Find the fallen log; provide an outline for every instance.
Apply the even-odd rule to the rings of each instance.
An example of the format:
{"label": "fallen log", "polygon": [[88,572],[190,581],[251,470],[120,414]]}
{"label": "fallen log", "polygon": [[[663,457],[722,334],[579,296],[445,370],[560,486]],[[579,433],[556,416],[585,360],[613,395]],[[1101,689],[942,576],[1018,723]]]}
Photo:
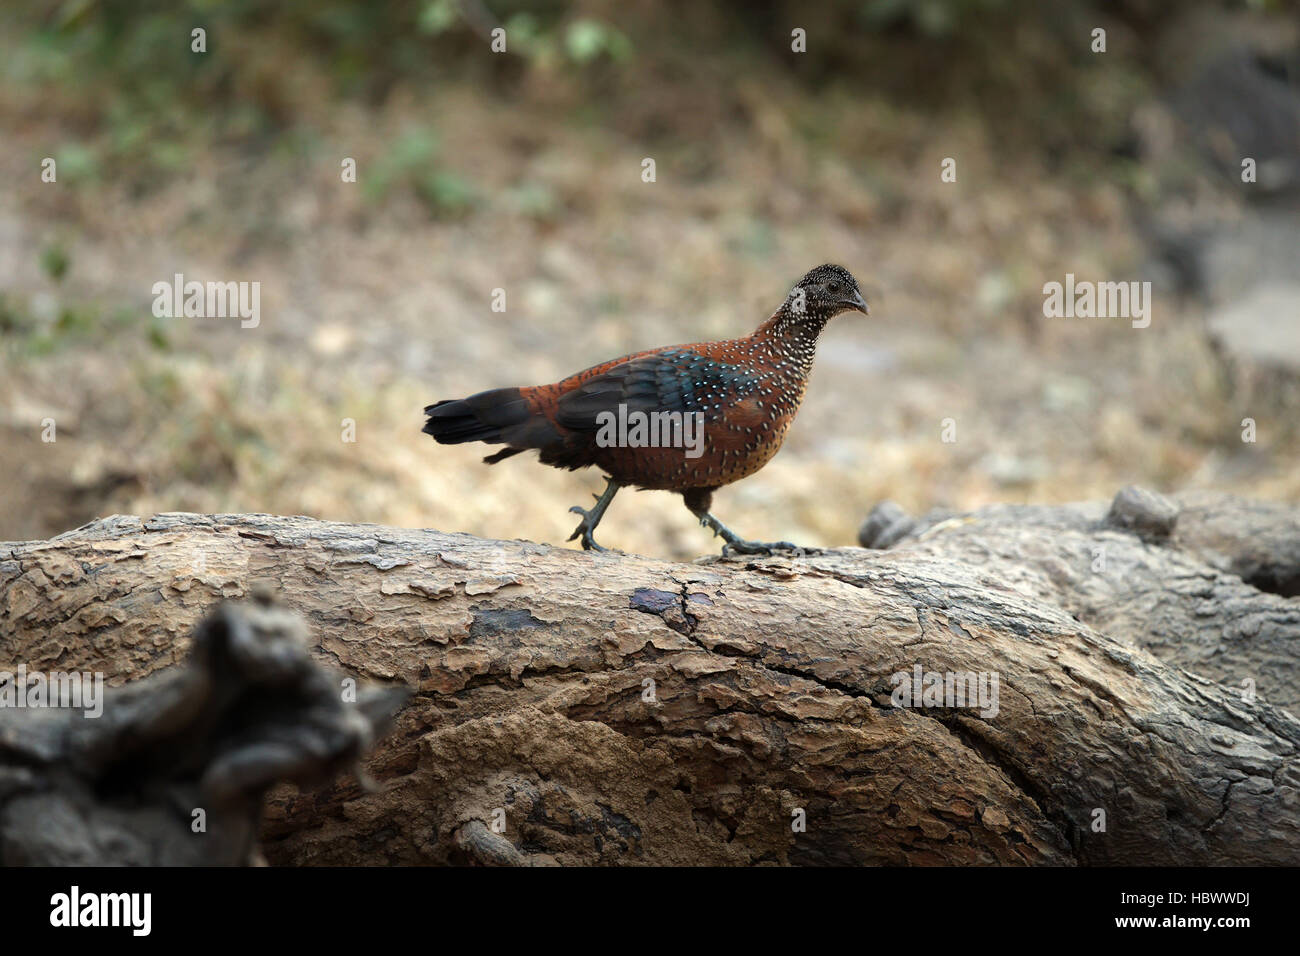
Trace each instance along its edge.
{"label": "fallen log", "polygon": [[[310,623],[317,658],[358,677],[419,687],[365,767],[381,788],[372,794],[347,781],[306,796],[284,786],[272,791],[262,836],[267,859],[276,864],[1293,864],[1300,863],[1300,722],[1273,699],[1295,700],[1296,598],[1254,589],[1234,572],[1224,542],[1183,512],[1170,524],[1110,521],[1101,505],[906,520],[887,551],[845,548],[807,557],[709,559],[691,565],[443,533],[260,515],[111,517],[48,541],[0,545],[0,659],[36,668],[98,669],[122,683],[181,661],[191,628],[212,603],[267,586]],[[1239,686],[1240,663],[1179,648],[1177,627],[1217,611],[1222,599],[1269,624],[1219,636],[1245,653],[1259,643],[1257,693]],[[1118,585],[1094,570],[1094,539],[1122,566],[1136,548],[1144,557]],[[1236,504],[1226,497],[1199,506],[1225,528]],[[1194,646],[1218,624],[1186,632]]]}
{"label": "fallen log", "polygon": [[942,561],[958,561],[978,566],[1034,600],[1059,607],[1099,632],[1146,648],[1162,660],[1246,692],[1256,688],[1275,704],[1300,714],[1300,510],[1216,494],[1191,493],[1172,499],[1128,487],[1108,507],[1096,504],[1051,507],[999,506],[960,516],[944,511],[914,519],[893,505],[879,505],[860,530],[859,542]]}

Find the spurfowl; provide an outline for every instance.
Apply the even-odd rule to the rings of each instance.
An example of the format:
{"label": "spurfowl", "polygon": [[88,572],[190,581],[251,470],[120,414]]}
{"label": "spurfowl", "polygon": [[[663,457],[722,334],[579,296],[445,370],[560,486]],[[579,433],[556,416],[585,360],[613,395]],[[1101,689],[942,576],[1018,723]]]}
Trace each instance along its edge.
{"label": "spurfowl", "polygon": [[583,549],[603,550],[592,535],[617,491],[625,485],[680,492],[689,511],[726,541],[724,549],[753,555],[797,547],[786,542],[762,543],[743,540],[708,512],[714,490],[760,470],[777,453],[805,393],[819,335],[830,319],[847,310],[869,313],[854,276],[838,265],[821,265],[803,276],[777,311],[750,336],[731,340],[668,347],[636,353],[589,368],[552,385],[492,389],[463,399],[441,401],[424,409],[428,418],[423,430],[444,445],[477,441],[507,446],[484,459],[489,465],[529,449],[539,449],[541,463],[570,470],[595,465],[608,474],[608,484],[592,509],[571,508],[583,518],[569,540],[581,537]]}

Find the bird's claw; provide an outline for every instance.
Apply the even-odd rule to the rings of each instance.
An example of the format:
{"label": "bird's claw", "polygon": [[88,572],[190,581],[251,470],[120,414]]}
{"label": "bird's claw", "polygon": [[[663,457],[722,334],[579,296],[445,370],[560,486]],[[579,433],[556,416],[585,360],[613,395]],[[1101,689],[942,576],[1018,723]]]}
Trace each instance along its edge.
{"label": "bird's claw", "polygon": [[770,556],[780,552],[785,552],[795,556],[802,556],[820,553],[822,549],[807,547],[802,547],[787,541],[771,542],[757,542],[744,539],[729,529],[710,514],[706,513],[699,516],[701,525],[711,529],[716,537],[721,536],[725,542],[722,551],[723,556],[735,554],[758,555]]}
{"label": "bird's claw", "polygon": [[580,538],[583,549],[604,552],[609,550],[595,542],[589,523],[590,514],[588,510],[576,505],[569,509],[571,513],[581,514],[583,519],[567,540],[571,541]]}
{"label": "bird's claw", "polygon": [[819,553],[821,549],[800,546],[787,541],[771,542],[759,542],[736,539],[727,541],[722,550],[723,555],[736,554],[771,556],[781,553],[788,553],[794,556],[804,556]]}

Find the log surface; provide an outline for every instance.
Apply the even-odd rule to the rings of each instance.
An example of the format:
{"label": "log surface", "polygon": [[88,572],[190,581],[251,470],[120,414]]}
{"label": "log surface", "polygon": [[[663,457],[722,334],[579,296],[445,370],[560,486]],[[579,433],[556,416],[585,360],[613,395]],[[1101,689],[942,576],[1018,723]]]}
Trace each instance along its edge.
{"label": "log surface", "polygon": [[[890,550],[843,549],[807,557],[716,559],[688,564],[452,534],[261,515],[112,517],[44,542],[0,544],[0,659],[31,668],[99,669],[117,684],[180,662],[192,628],[213,603],[267,585],[307,620],[319,661],[365,680],[400,681],[419,689],[365,765],[382,789],[368,794],[348,782],[304,796],[285,786],[272,791],[262,841],[271,863],[700,864],[1300,864],[1300,723],[1282,705],[1295,705],[1300,601],[1286,592],[1296,539],[1281,533],[1262,543],[1250,522],[1276,529],[1297,515],[1223,497],[1177,501],[1172,523],[1149,504],[1047,508],[994,509],[965,516],[891,517]],[[973,708],[893,707],[891,675],[923,671],[997,674],[997,714]],[[1095,571],[1096,546],[1105,548],[1105,570]]]}

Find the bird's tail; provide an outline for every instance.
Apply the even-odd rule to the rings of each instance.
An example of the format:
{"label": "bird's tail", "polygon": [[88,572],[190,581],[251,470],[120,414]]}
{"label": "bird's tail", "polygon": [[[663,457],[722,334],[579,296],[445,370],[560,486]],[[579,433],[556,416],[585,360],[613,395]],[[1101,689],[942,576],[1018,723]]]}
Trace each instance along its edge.
{"label": "bird's tail", "polygon": [[521,388],[514,387],[484,391],[463,399],[441,401],[425,407],[424,412],[428,417],[423,430],[441,444],[455,444],[477,441],[496,444],[503,443],[511,446],[484,459],[487,463],[494,463],[530,448],[540,448],[559,437],[552,424],[543,416],[536,413]]}

